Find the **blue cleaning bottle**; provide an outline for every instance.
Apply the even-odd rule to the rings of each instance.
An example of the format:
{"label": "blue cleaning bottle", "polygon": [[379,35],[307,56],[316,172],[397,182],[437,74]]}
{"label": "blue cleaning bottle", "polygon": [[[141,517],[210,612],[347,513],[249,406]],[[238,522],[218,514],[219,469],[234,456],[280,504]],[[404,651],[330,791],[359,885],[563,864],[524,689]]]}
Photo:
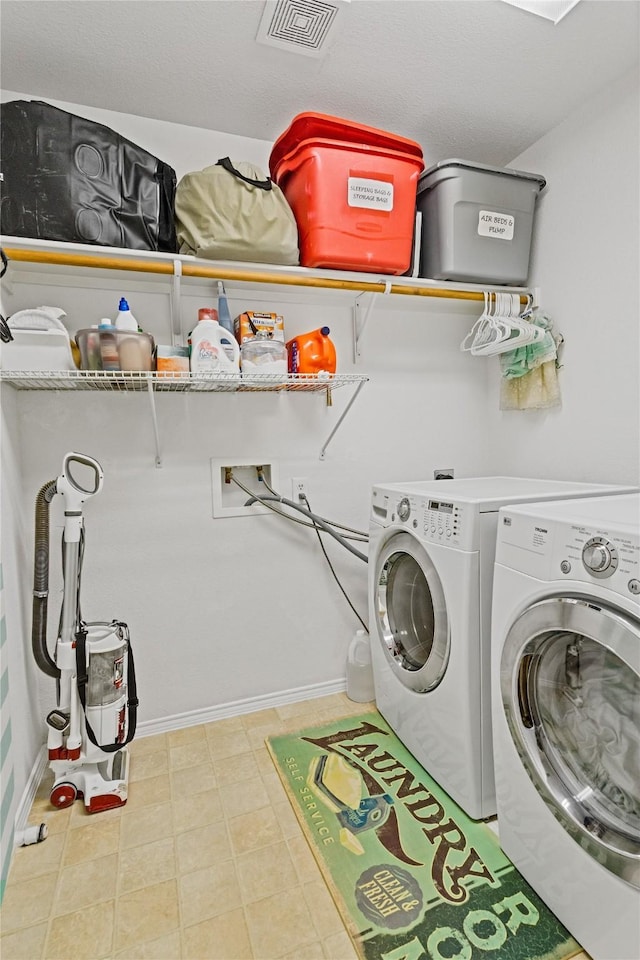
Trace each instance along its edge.
{"label": "blue cleaning bottle", "polygon": [[218,323],[224,328],[235,338],[234,327],[229,308],[224,288],[222,281],[217,281],[218,295]]}
{"label": "blue cleaning bottle", "polygon": [[134,332],[138,333],[138,325],[137,321],[131,312],[126,298],[122,297],[119,302],[119,307],[117,316],[115,321],[115,325],[118,330]]}

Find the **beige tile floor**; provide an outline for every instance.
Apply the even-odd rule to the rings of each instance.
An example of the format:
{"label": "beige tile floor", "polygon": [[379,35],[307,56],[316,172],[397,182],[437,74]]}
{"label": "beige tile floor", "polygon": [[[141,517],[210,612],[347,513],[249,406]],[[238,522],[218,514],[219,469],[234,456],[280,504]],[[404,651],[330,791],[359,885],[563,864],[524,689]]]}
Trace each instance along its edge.
{"label": "beige tile floor", "polygon": [[129,799],[123,808],[89,816],[80,800],[66,810],[52,810],[49,803],[50,778],[46,777],[34,801],[29,824],[47,823],[49,834],[43,843],[16,849],[2,907],[0,952],[3,960],[279,960],[358,960],[355,951],[297,821],[263,741],[265,737],[370,709],[339,694],[135,740],[131,745]]}

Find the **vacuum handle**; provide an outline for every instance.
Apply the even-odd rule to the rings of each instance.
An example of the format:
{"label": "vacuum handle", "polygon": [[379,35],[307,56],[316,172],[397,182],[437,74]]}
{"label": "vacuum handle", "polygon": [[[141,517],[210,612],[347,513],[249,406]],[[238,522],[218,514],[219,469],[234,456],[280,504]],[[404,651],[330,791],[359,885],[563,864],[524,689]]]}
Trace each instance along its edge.
{"label": "vacuum handle", "polygon": [[[65,455],[63,462],[62,474],[58,481],[66,482],[69,486],[70,490],[80,495],[84,494],[82,500],[89,496],[97,494],[102,488],[104,475],[100,464],[94,459],[86,455],[70,452]],[[93,472],[93,486],[82,485],[84,484],[74,476],[71,468],[74,463],[89,467]],[[65,493],[68,491],[59,489],[59,492]]]}

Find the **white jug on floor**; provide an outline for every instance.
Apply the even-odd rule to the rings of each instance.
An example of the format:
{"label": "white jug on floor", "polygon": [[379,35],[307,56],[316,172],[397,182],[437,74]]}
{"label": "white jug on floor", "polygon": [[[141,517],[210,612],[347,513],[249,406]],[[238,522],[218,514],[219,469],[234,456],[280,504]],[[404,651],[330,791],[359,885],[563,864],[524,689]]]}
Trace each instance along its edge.
{"label": "white jug on floor", "polygon": [[347,659],[347,697],[356,702],[369,702],[375,700],[373,673],[371,658],[370,639],[364,630],[357,630],[349,647]]}

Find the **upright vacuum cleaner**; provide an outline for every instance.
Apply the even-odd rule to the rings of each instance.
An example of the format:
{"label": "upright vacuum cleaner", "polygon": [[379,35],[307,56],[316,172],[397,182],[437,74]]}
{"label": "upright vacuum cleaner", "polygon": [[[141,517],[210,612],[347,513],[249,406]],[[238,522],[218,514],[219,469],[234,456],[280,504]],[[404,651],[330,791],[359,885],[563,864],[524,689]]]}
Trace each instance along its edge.
{"label": "upright vacuum cleaner", "polygon": [[[84,547],[83,503],[102,489],[103,473],[98,462],[87,456],[72,452],[65,455],[61,475],[40,488],[36,501],[32,648],[38,668],[57,681],[57,707],[48,714],[48,756],[55,780],[49,797],[54,807],[64,808],[82,797],[89,814],[124,805],[127,799],[129,756],[126,746],[135,736],[137,711],[135,674],[128,627],[121,621],[83,622],[80,606],[80,584]],[[63,496],[65,521],[62,541],[63,595],[55,657],[50,656],[46,640],[49,566],[49,506],[56,493]]]}

